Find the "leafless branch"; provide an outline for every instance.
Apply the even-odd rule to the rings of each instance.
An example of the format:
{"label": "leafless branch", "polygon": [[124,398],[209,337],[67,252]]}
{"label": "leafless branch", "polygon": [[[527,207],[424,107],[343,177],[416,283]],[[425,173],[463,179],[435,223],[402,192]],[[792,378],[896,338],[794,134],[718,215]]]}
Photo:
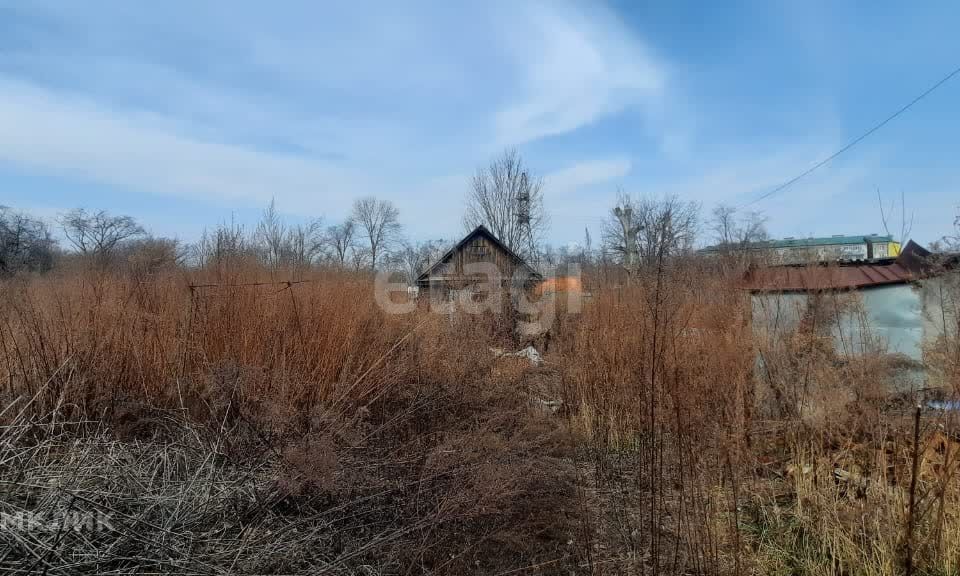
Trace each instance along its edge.
{"label": "leafless branch", "polygon": [[464,222],[468,230],[480,225],[485,226],[510,249],[525,257],[533,256],[549,225],[549,220],[544,206],[543,181],[531,173],[516,150],[509,148],[485,167],[478,170],[471,182]]}

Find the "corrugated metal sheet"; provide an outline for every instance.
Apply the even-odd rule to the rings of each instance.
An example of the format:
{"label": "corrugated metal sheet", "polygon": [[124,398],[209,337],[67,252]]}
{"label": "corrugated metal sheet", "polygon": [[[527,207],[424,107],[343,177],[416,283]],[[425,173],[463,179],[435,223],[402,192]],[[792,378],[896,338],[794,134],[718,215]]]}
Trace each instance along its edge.
{"label": "corrugated metal sheet", "polygon": [[747,287],[754,291],[808,291],[856,289],[893,284],[907,283],[917,278],[912,272],[897,262],[887,264],[866,264],[843,266],[789,266],[764,268],[751,271],[746,278]]}
{"label": "corrugated metal sheet", "polygon": [[745,278],[746,287],[751,291],[764,292],[798,292],[832,290],[847,290],[906,283],[920,279],[923,275],[926,268],[926,258],[930,256],[929,252],[911,241],[904,249],[897,259],[884,262],[838,265],[775,266],[751,270]]}

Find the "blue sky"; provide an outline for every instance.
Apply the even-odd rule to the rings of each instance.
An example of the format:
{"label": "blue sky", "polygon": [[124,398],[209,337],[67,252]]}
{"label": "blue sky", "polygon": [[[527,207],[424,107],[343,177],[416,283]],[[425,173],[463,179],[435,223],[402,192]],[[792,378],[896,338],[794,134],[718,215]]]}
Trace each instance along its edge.
{"label": "blue sky", "polygon": [[[354,197],[371,194],[396,202],[409,237],[421,239],[458,236],[470,174],[505,146],[517,147],[533,170],[544,176],[553,244],[579,241],[588,226],[595,236],[620,187],[631,194],[673,194],[703,203],[705,214],[715,203],[743,204],[805,170],[916,96],[960,63],[960,5],[955,2],[596,2],[185,2],[77,2],[0,0],[0,202],[50,217],[77,205],[134,215],[155,233],[193,240],[207,227],[232,217],[251,223],[272,197],[291,219],[321,216],[332,223],[344,218]],[[783,236],[881,232],[876,189],[891,199],[903,192],[916,216],[913,237],[927,243],[949,231],[960,200],[960,78],[956,78],[854,149],[776,197],[752,206],[767,213],[771,233]]]}

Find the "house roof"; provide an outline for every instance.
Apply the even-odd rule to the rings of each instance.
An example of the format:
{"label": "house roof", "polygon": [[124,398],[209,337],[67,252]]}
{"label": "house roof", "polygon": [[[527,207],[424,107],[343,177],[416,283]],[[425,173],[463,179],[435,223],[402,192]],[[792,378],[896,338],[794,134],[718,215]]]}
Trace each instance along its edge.
{"label": "house roof", "polygon": [[915,279],[914,273],[895,262],[890,263],[862,264],[850,266],[813,266],[793,267],[787,266],[766,268],[753,271],[748,274],[747,283],[751,291],[769,291],[778,292],[859,289],[869,287],[910,282]]}
{"label": "house roof", "polygon": [[879,286],[907,283],[921,278],[929,269],[925,262],[930,253],[915,243],[911,241],[897,259],[884,260],[872,263],[840,264],[827,265],[817,264],[794,266],[776,266],[754,269],[748,272],[745,278],[746,288],[756,292],[804,292],[808,291],[861,289]]}
{"label": "house roof", "polygon": [[[884,235],[868,234],[870,235],[839,235],[828,237],[788,238],[751,243],[746,248],[759,250],[766,249],[789,248],[807,248],[827,246],[850,245],[855,245],[869,243],[895,242],[891,235]],[[710,246],[701,250],[701,252],[713,252],[721,250],[723,246]]]}
{"label": "house roof", "polygon": [[418,284],[427,281],[434,271],[440,266],[447,261],[450,256],[460,249],[470,241],[478,236],[483,236],[508,255],[517,264],[525,268],[531,277],[540,278],[540,274],[535,271],[526,261],[514,252],[501,241],[483,225],[479,225],[445,253],[416,279]]}

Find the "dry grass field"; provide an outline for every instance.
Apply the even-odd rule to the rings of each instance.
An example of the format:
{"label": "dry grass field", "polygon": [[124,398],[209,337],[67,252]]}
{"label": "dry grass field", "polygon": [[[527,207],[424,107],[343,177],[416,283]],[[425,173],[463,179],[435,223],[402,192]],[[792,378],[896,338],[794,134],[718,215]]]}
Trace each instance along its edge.
{"label": "dry grass field", "polygon": [[[4,573],[357,574],[902,574],[909,556],[919,575],[960,573],[960,481],[956,415],[926,411],[915,431],[911,401],[877,392],[891,373],[879,357],[841,363],[816,333],[802,330],[776,348],[777,380],[760,383],[753,375],[757,348],[735,265],[719,270],[681,264],[647,273],[625,286],[596,279],[579,315],[559,309],[542,366],[492,354],[490,348],[518,349],[508,315],[385,314],[375,303],[369,276],[344,272],[269,270],[249,263],[197,270],[169,269],[151,273],[70,269],[2,281],[0,295],[0,509],[6,521],[28,514],[50,520],[40,529],[0,532],[0,568]],[[960,368],[954,339],[938,355],[946,375]],[[79,514],[104,520],[82,530],[64,520]]]}

